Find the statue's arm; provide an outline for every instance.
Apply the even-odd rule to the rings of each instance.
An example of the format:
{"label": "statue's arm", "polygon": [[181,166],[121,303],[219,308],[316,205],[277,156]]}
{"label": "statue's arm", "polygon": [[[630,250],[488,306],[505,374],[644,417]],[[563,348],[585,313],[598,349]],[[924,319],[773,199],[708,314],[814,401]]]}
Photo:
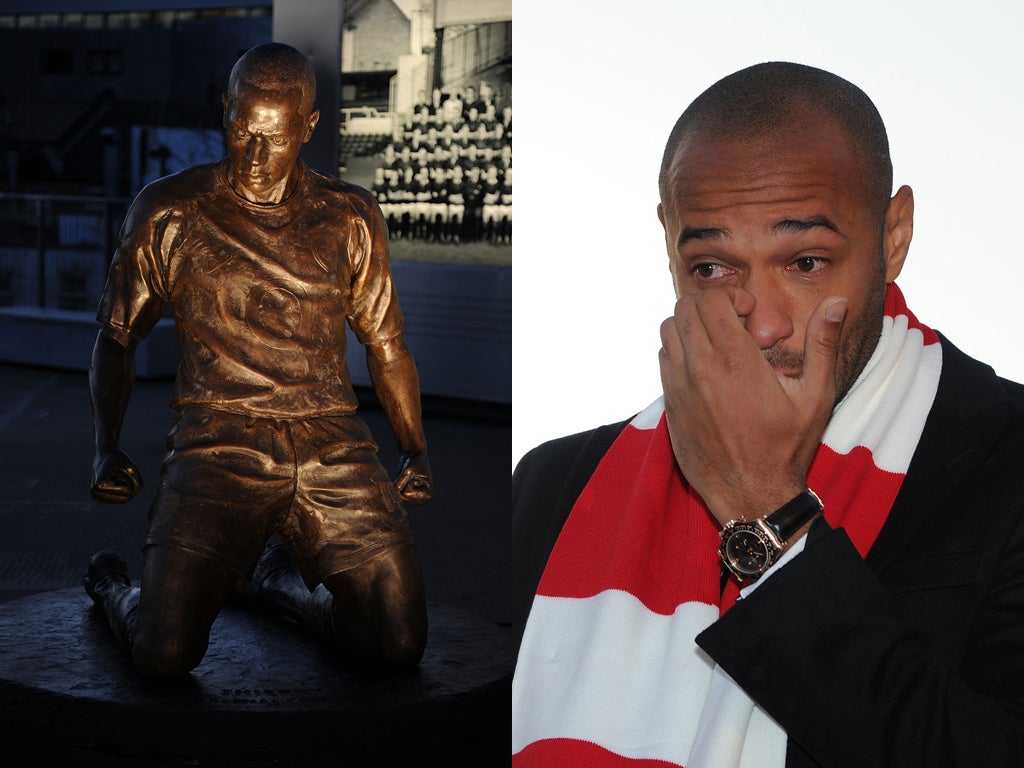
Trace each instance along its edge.
{"label": "statue's arm", "polygon": [[416,505],[434,500],[434,489],[422,424],[419,381],[414,361],[401,335],[385,341],[366,345],[366,362],[372,385],[391,425],[401,454],[401,458],[396,486],[402,499]]}
{"label": "statue's arm", "polygon": [[89,377],[89,384],[93,418],[95,449],[93,468],[92,497],[99,501],[110,503],[124,503],[133,498],[142,487],[141,473],[133,461],[120,449],[119,442],[123,423],[135,378],[135,348],[124,346],[102,328],[97,336],[92,355]]}

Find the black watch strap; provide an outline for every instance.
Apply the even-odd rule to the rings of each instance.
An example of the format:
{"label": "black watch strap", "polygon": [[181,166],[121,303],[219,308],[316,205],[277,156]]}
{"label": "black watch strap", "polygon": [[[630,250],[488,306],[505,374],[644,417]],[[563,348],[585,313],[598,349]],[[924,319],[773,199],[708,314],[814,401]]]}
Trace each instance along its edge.
{"label": "black watch strap", "polygon": [[774,531],[781,542],[785,543],[801,528],[822,512],[823,505],[819,497],[811,489],[805,489],[793,499],[765,518],[765,523]]}

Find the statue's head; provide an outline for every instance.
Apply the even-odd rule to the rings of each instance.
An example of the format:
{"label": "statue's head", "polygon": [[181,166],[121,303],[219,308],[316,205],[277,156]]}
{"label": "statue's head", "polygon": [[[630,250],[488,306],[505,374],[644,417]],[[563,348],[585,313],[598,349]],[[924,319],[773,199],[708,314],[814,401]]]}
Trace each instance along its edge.
{"label": "statue's head", "polygon": [[250,201],[260,203],[278,203],[290,194],[297,178],[298,160],[302,145],[309,141],[319,119],[319,112],[313,108],[316,96],[315,73],[308,59],[293,47],[279,43],[269,43],[252,48],[239,58],[230,74],[227,93],[222,96],[223,116],[230,166],[230,181],[236,192]]}

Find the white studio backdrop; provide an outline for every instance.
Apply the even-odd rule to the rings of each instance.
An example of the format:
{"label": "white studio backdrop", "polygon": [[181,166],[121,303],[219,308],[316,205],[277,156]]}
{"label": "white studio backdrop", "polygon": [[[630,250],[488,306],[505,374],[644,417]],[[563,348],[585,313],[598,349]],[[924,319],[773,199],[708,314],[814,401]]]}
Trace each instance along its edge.
{"label": "white studio backdrop", "polygon": [[661,394],[658,366],[659,325],[672,311],[673,299],[663,235],[656,216],[658,171],[665,140],[680,111],[699,93],[722,76],[761,60],[797,61],[833,71],[863,88],[878,106],[889,132],[895,186],[910,184],[916,199],[915,234],[906,266],[898,281],[912,311],[971,355],[990,363],[1001,375],[1024,381],[1024,345],[1020,345],[1024,200],[1020,189],[1024,162],[1024,5],[986,0],[969,3],[881,0],[837,3],[818,0],[749,1],[638,0],[631,3],[565,3],[517,0],[514,8],[516,189],[513,364],[513,467],[527,450],[542,441],[630,417]]}

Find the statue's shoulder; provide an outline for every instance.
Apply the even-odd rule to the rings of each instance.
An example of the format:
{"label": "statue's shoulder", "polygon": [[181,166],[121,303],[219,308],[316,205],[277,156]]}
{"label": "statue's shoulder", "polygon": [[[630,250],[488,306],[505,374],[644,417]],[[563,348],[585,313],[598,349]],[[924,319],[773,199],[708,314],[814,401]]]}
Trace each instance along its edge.
{"label": "statue's shoulder", "polygon": [[365,212],[377,209],[376,199],[372,192],[364,187],[318,171],[307,167],[306,171],[311,184],[316,185],[319,189],[319,196],[336,204],[348,207],[353,206]]}
{"label": "statue's shoulder", "polygon": [[159,178],[145,185],[133,201],[132,208],[138,213],[145,213],[149,215],[162,211],[181,210],[188,201],[213,193],[223,181],[222,161],[193,166]]}

